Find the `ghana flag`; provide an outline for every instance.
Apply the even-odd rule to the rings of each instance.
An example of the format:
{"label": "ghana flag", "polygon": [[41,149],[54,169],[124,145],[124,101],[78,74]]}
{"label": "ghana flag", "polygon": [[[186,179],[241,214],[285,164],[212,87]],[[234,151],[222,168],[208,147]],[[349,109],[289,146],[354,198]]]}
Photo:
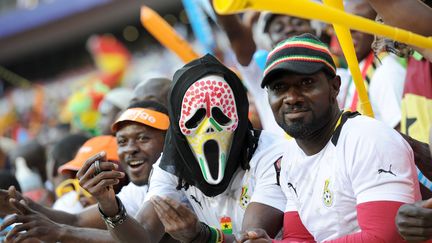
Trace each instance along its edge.
{"label": "ghana flag", "polygon": [[431,63],[424,59],[410,57],[408,61],[407,73],[402,103],[401,132],[417,140],[427,143],[429,143],[429,129],[432,124],[432,72]]}
{"label": "ghana flag", "polygon": [[220,219],[220,223],[222,231],[225,234],[230,234],[234,233],[232,231],[232,222],[230,217],[226,216]]}
{"label": "ghana flag", "polygon": [[[422,142],[429,143],[429,129],[432,123],[432,72],[431,63],[420,57],[410,57],[408,61],[407,74],[401,108],[402,112],[401,117],[401,132],[413,138]],[[419,182],[432,191],[432,182],[417,168]],[[431,163],[428,161],[416,161],[416,164],[420,163]]]}

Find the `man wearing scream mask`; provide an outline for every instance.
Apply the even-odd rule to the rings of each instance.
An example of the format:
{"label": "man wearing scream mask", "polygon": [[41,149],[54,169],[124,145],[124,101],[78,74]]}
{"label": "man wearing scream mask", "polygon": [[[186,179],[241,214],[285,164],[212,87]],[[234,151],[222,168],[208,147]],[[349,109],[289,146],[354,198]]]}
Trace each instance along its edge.
{"label": "man wearing scream mask", "polygon": [[[116,146],[118,155],[131,182],[121,190],[117,196],[124,202],[125,211],[131,215],[136,215],[144,199],[148,189],[148,180],[152,164],[156,162],[162,151],[165,134],[169,121],[166,108],[157,102],[149,101],[141,101],[130,105],[128,109],[121,115],[113,126],[113,130],[116,134]],[[8,197],[15,199],[13,205],[19,209],[22,214],[6,222],[2,227],[15,223],[24,222],[21,226],[8,235],[8,240],[16,242],[29,238],[37,238],[47,242],[76,242],[80,241],[93,242],[115,242],[108,231],[99,229],[107,229],[101,217],[97,205],[91,206],[78,214],[70,214],[43,207],[33,202],[26,200],[26,204],[18,203],[23,197],[10,190],[9,196],[7,191],[1,190],[0,195],[0,202],[8,201]],[[101,172],[98,176],[94,175],[95,166],[88,167],[95,160],[88,160],[77,176],[81,179],[81,186],[90,193],[101,203],[100,198],[106,197],[115,198],[109,183],[117,183],[124,174],[114,170],[114,164],[105,161],[100,153],[92,158],[98,159]],[[0,211],[6,210],[4,204],[0,203]],[[19,232],[26,229],[26,232]]]}
{"label": "man wearing scream mask", "polygon": [[[163,155],[159,163],[154,165],[149,190],[146,199],[152,198],[144,203],[138,216],[139,223],[121,212],[121,201],[111,203],[118,206],[113,209],[100,207],[105,216],[118,219],[108,228],[120,242],[158,242],[166,231],[174,238],[182,242],[233,242],[233,234],[240,231],[242,227],[264,227],[273,237],[280,229],[285,201],[278,183],[275,166],[283,151],[285,141],[276,140],[266,132],[254,132],[247,118],[248,108],[246,93],[239,78],[211,55],[206,55],[187,64],[175,73],[169,97],[169,105],[170,125],[165,142]],[[264,215],[270,215],[281,220],[265,220]],[[194,212],[179,202],[188,201]],[[262,197],[263,191],[269,192],[268,196]]]}

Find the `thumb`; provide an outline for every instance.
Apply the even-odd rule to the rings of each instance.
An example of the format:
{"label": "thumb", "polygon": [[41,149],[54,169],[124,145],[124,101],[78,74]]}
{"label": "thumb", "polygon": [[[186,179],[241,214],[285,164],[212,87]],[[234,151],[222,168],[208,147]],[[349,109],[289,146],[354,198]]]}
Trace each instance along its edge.
{"label": "thumb", "polygon": [[429,199],[423,202],[422,206],[425,208],[432,208],[432,198]]}
{"label": "thumb", "polygon": [[254,239],[258,238],[259,234],[255,231],[248,231],[247,234],[250,239]]}
{"label": "thumb", "polygon": [[14,187],[13,185],[9,187],[8,190],[9,197],[14,198],[16,197],[16,192],[17,194],[15,186]]}

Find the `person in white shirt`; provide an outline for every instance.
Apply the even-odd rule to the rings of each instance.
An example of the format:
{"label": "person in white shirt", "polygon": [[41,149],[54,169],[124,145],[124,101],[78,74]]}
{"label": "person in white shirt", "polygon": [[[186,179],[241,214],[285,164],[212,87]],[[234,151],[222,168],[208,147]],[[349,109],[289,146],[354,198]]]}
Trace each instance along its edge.
{"label": "person in white shirt", "polygon": [[[114,125],[113,130],[116,134],[116,138],[111,139],[115,142],[103,143],[100,139],[97,145],[98,149],[85,148],[86,156],[99,154],[103,150],[111,150],[105,153],[105,159],[114,158],[110,151],[117,151],[119,159],[124,167],[131,182],[127,186],[123,187],[117,196],[124,202],[125,210],[131,215],[136,215],[148,192],[148,179],[152,166],[160,155],[162,151],[166,130],[169,122],[166,108],[157,102],[149,101],[141,101],[130,105],[128,110],[123,113]],[[14,202],[12,207],[19,208],[20,214],[9,218],[1,225],[2,229],[14,223],[23,223],[7,234],[7,239],[18,241],[30,238],[35,238],[49,242],[66,241],[75,242],[83,240],[90,242],[111,242],[115,241],[106,229],[106,225],[101,218],[97,205],[90,206],[77,214],[72,214],[50,209],[24,198],[12,188],[8,191],[0,190],[0,212],[7,212],[12,210],[11,205],[6,203],[11,197]],[[124,177],[124,173],[113,169],[118,166],[111,162],[100,162],[100,167],[104,170],[112,170],[101,173],[99,177],[93,177],[89,184],[97,185],[100,180],[106,176],[115,178],[113,182],[118,183],[118,180]],[[134,116],[136,111],[142,111],[151,112],[158,115],[159,123],[155,124]],[[82,184],[83,188],[94,196],[107,191],[105,185],[89,189],[87,184]],[[114,192],[111,186],[109,192]],[[22,198],[26,202],[20,203]],[[80,183],[86,182],[82,179]]]}
{"label": "person in white shirt", "polygon": [[[359,62],[359,67],[366,85],[372,108],[376,119],[381,121],[393,128],[399,129],[401,117],[401,106],[406,73],[406,69],[401,62],[402,59],[391,53],[387,53],[383,52],[375,54],[371,46],[374,40],[374,36],[363,32],[351,30],[351,32],[356,53]],[[342,109],[350,109],[355,112],[360,104],[354,83],[351,75],[349,71],[342,69],[338,69],[337,73],[341,78],[342,82],[338,98],[339,104]],[[376,18],[376,13],[366,0],[353,0],[346,3],[346,11],[359,16],[373,20]]]}
{"label": "person in white shirt", "polygon": [[[175,73],[168,103],[170,123],[164,147],[164,151],[159,163],[155,165],[150,181],[150,187],[147,197],[152,199],[144,203],[139,213],[137,222],[126,214],[119,199],[109,198],[99,200],[99,206],[105,220],[110,225],[109,230],[121,242],[158,242],[166,231],[174,238],[182,242],[229,242],[235,239],[233,235],[245,227],[264,227],[273,237],[277,234],[281,226],[282,219],[269,221],[261,220],[266,215],[271,215],[277,218],[283,216],[284,197],[278,183],[275,165],[283,153],[285,140],[279,140],[264,132],[253,131],[247,118],[248,104],[245,90],[237,76],[212,56],[208,54],[189,63]],[[185,200],[189,202],[194,212],[180,203]],[[265,190],[269,195],[262,197]]]}
{"label": "person in white shirt", "polygon": [[[262,86],[267,88],[269,95],[269,101],[278,124],[293,138],[285,148],[285,153],[281,162],[280,183],[287,200],[284,218],[283,242],[404,242],[396,230],[395,217],[399,207],[405,203],[412,203],[420,198],[419,188],[412,150],[407,142],[395,130],[376,120],[350,112],[341,112],[336,99],[340,85],[340,78],[336,75],[334,62],[326,45],[309,33],[282,41],[270,54],[266,64]],[[264,230],[246,230],[240,242],[247,240],[263,242],[272,242]]]}

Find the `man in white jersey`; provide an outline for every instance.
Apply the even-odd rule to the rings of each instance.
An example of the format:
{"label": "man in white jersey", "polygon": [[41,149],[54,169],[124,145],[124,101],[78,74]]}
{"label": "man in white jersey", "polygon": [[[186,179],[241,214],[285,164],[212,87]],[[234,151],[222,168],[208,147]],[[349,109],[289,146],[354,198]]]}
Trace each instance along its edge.
{"label": "man in white jersey", "polygon": [[[138,223],[123,212],[120,200],[98,204],[106,222],[110,225],[109,230],[118,239],[123,242],[158,242],[166,231],[174,238],[182,242],[230,242],[234,240],[233,234],[240,231],[242,227],[256,227],[265,228],[272,236],[276,235],[281,226],[285,200],[278,183],[274,164],[282,155],[285,141],[275,139],[265,132],[260,133],[252,130],[247,118],[248,106],[246,93],[238,77],[211,55],[206,55],[187,64],[175,73],[169,97],[169,109],[170,125],[164,147],[164,151],[159,163],[154,166],[147,198],[153,197],[144,203],[138,216]],[[180,203],[185,200],[189,202],[195,213]],[[263,192],[270,193],[263,198]],[[264,220],[268,214],[270,220]]]}
{"label": "man in white jersey", "polygon": [[[93,156],[103,150],[116,150],[131,182],[121,190],[118,196],[124,203],[125,210],[132,216],[136,215],[148,191],[148,179],[152,165],[161,154],[166,130],[169,122],[166,108],[157,102],[149,101],[141,101],[130,105],[128,110],[122,113],[115,125],[113,130],[116,134],[115,143],[100,144],[97,150],[87,152]],[[8,235],[7,239],[17,242],[30,238],[37,238],[47,242],[77,242],[83,240],[90,242],[114,242],[113,238],[106,229],[106,225],[101,218],[97,205],[90,206],[78,214],[71,214],[46,208],[28,199],[24,205],[17,202],[23,197],[12,189],[8,192],[4,190],[0,191],[0,211],[11,211],[10,205],[5,205],[9,198],[15,199],[13,205],[19,209],[21,215],[11,218],[3,223],[2,229],[13,223],[24,223],[12,230]],[[110,162],[100,162],[100,168],[105,171],[97,177],[93,177],[89,180],[82,180],[83,187],[95,196],[100,197],[99,193],[112,193],[112,188],[108,191],[99,183],[106,177],[112,178],[114,182],[125,175],[117,171],[107,171],[115,168],[114,164]],[[152,122],[140,119],[134,115],[138,111],[154,112]],[[108,148],[107,145],[114,146]]]}
{"label": "man in white jersey", "polygon": [[[262,86],[267,88],[269,95],[269,101],[276,119],[281,127],[294,138],[285,149],[281,165],[280,182],[283,191],[287,198],[284,219],[283,242],[302,241],[313,242],[403,242],[395,227],[395,218],[398,208],[404,203],[411,203],[420,198],[419,189],[412,151],[408,144],[395,130],[376,120],[354,113],[340,111],[336,100],[340,85],[340,79],[335,73],[335,67],[328,48],[313,35],[306,34],[291,38],[277,45],[267,60]],[[246,233],[241,241],[248,239],[270,242],[270,238],[261,230],[251,230]]]}

